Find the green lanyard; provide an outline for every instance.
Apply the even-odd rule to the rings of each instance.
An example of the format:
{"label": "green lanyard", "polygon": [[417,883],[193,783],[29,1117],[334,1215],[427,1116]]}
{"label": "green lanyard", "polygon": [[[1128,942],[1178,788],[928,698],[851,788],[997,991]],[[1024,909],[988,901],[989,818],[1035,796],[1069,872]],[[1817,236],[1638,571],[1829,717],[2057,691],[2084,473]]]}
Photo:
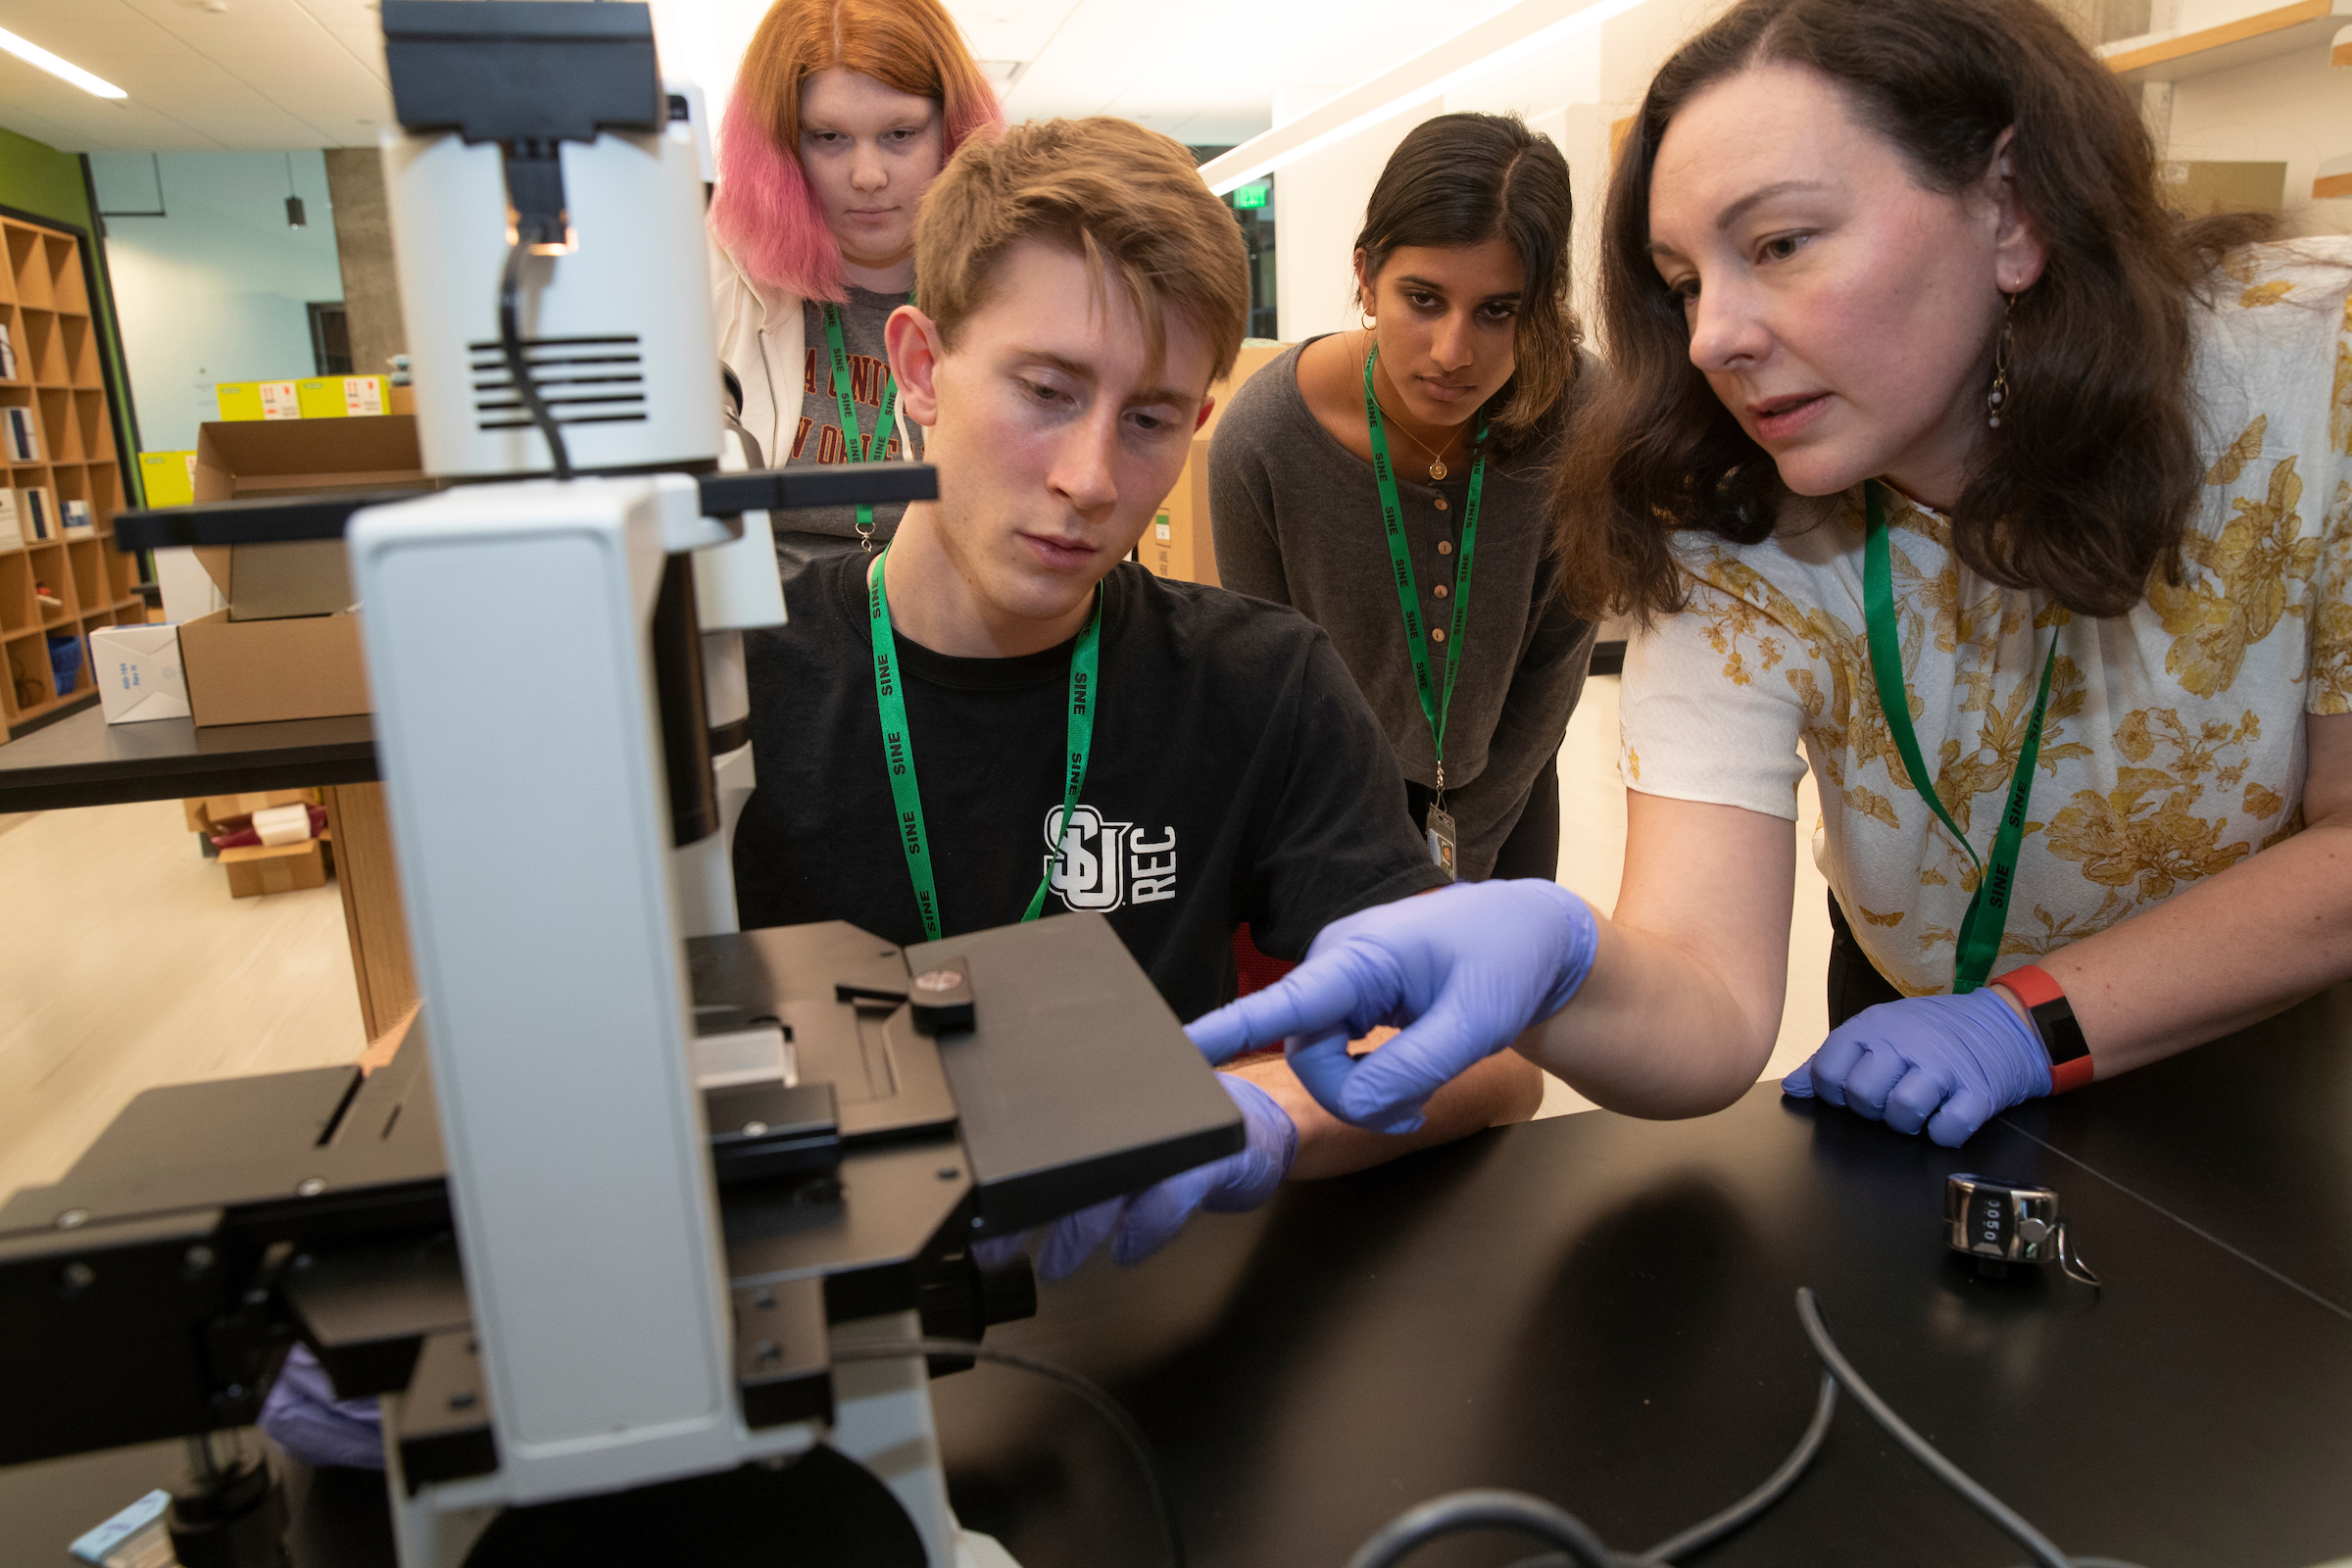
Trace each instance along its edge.
{"label": "green lanyard", "polygon": [[[874,460],[873,442],[880,441],[882,451],[887,452],[888,434],[894,422],[898,392],[894,373],[888,371],[880,404],[875,435],[869,439],[861,434],[852,391],[852,381],[839,308],[826,303],[822,313],[830,353],[832,389],[835,395],[851,463],[859,464]],[[871,504],[858,504],[858,527],[865,548],[870,550],[875,518]]]}
{"label": "green lanyard", "polygon": [[[944,935],[938,901],[884,582],[888,545],[868,575],[869,615],[877,694],[886,761],[897,814],[897,825],[926,937],[935,942]],[[1094,696],[1098,681],[1102,591],[1098,584],[1095,606],[1078,639],[1071,661],[1064,801],[1058,823],[1066,834],[1086,777],[1093,728]],[[1053,857],[1021,919],[1025,922],[1039,918],[1051,881]]]}
{"label": "green lanyard", "polygon": [[1964,917],[1957,944],[1953,994],[1968,994],[1984,984],[1998,956],[2042,733],[2056,652],[2056,627],[2040,677],[2039,687],[1989,862],[1980,858],[1936,794],[1911,721],[1891,587],[1890,552],[1882,492],[1876,479],[1865,485],[1868,528],[1865,563],[1865,607],[1872,670],[1881,710],[1901,759],[1919,795],[1969,856],[1978,872],[1978,887]]}
{"label": "green lanyard", "polygon": [[[1444,752],[1445,730],[1463,647],[1486,458],[1483,449],[1472,467],[1459,546],[1450,632],[1445,635],[1447,645],[1442,693],[1433,680],[1426,635],[1395,474],[1381,411],[1374,391],[1373,368],[1379,355],[1376,345],[1367,357],[1364,374],[1364,395],[1370,442],[1384,523],[1417,691],[1432,736],[1437,767],[1436,798],[1442,805],[1445,788]],[[1486,431],[1482,423],[1475,440],[1483,447]]]}

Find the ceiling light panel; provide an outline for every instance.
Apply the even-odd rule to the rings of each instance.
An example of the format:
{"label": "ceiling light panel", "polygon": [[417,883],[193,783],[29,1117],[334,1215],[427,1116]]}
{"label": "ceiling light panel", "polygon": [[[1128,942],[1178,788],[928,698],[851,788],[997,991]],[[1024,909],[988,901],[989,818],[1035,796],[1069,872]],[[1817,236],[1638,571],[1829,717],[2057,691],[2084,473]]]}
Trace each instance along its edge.
{"label": "ceiling light panel", "polygon": [[0,28],[0,49],[96,97],[104,99],[122,99],[127,95],[123,89],[42,46],[6,28]]}

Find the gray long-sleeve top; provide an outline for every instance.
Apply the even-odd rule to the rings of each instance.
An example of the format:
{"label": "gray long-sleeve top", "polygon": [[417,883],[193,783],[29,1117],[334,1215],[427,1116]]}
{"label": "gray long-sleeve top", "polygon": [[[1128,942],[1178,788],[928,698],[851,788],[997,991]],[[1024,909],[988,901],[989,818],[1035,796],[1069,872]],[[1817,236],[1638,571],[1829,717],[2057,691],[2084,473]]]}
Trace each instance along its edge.
{"label": "gray long-sleeve top", "polygon": [[[1373,471],[1319,424],[1298,389],[1296,348],[1247,381],[1218,424],[1209,453],[1210,505],[1220,581],[1228,589],[1294,607],[1325,629],[1382,723],[1407,778],[1428,787],[1436,783],[1436,753],[1414,681]],[[1520,817],[1537,775],[1557,753],[1589,666],[1594,628],[1560,606],[1546,497],[1558,434],[1487,466],[1473,565],[1468,628],[1446,728],[1446,802],[1457,828],[1457,862],[1463,879],[1485,878]],[[1425,466],[1405,461],[1408,445],[1398,442],[1398,492],[1426,625],[1450,627],[1468,466],[1437,484],[1416,482]],[[1568,427],[1601,372],[1587,357],[1556,430]],[[1431,644],[1432,674],[1442,687],[1444,648]]]}

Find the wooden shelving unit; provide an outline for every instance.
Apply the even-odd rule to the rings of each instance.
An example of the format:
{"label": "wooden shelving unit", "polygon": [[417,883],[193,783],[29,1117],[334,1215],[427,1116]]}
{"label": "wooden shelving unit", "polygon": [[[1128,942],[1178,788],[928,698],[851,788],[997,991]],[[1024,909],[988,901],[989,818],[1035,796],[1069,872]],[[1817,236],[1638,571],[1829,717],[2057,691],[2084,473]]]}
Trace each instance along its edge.
{"label": "wooden shelving unit", "polygon": [[[113,549],[113,517],[124,505],[125,485],[78,233],[0,215],[0,316],[16,351],[16,377],[0,379],[0,406],[33,410],[41,443],[40,462],[16,463],[14,449],[0,446],[0,481],[13,488],[46,487],[54,502],[56,538],[32,541],[29,518],[19,518],[25,537],[22,547],[0,546],[0,727],[13,729],[96,697],[87,638],[98,627],[145,621],[133,558]],[[80,642],[80,662],[74,692],[61,697],[56,687],[48,639],[68,634]],[[87,501],[94,525],[88,537],[63,537],[63,502]],[[45,589],[58,603],[45,605],[37,590]]]}
{"label": "wooden shelving unit", "polygon": [[[2352,20],[2352,0],[2298,0],[2291,4],[2253,14],[2222,24],[2173,36],[2124,40],[2102,47],[2099,53],[2110,71],[2130,82],[2181,80],[2302,50],[2331,47],[2334,34]],[[2331,55],[2334,64],[2345,64],[2347,60]]]}

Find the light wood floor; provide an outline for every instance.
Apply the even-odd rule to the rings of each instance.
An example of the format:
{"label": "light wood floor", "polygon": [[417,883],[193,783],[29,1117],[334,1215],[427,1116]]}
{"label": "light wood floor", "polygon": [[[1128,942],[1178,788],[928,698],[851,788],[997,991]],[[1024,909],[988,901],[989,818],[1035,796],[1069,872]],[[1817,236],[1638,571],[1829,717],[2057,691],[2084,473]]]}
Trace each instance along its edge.
{"label": "light wood floor", "polygon": [[[336,887],[232,902],[220,866],[201,858],[174,801],[0,817],[0,1193],[56,1180],[131,1097],[152,1085],[351,1061],[366,1044]],[[1624,794],[1616,772],[1617,680],[1591,680],[1561,754],[1563,845],[1561,881],[1605,910],[1614,905],[1624,837]],[[1826,1025],[1823,980],[1829,940],[1822,884],[1807,848],[1816,809],[1809,781],[1803,798],[1789,988],[1781,1040],[1765,1076],[1779,1078],[1819,1045]],[[1586,1108],[1589,1102],[1552,1079],[1543,1114]]]}
{"label": "light wood floor", "polygon": [[136,1093],[157,1085],[354,1060],[366,1043],[336,887],[231,901],[221,867],[202,858],[177,802],[153,802],[0,818],[0,1194],[55,1179]]}

